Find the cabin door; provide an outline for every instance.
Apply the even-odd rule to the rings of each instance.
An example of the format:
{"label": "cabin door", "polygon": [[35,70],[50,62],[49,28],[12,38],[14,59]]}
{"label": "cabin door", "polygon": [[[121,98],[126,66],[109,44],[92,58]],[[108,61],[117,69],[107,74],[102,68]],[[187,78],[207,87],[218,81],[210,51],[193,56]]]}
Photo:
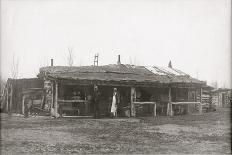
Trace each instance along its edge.
{"label": "cabin door", "polygon": [[194,102],[196,97],[195,98],[195,94],[196,96],[195,91],[191,90],[189,91],[188,92],[188,101],[190,102]]}
{"label": "cabin door", "polygon": [[120,87],[118,88],[120,96],[120,101],[118,107],[118,116],[126,116],[128,115],[129,117],[128,111],[130,111],[130,106],[129,108],[130,102],[130,88],[128,87],[129,88],[125,87]]}

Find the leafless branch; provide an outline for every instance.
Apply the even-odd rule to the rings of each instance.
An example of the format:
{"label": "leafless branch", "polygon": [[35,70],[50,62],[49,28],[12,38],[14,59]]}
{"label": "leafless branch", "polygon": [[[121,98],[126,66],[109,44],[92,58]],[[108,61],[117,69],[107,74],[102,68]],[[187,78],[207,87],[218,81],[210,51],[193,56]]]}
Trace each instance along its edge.
{"label": "leafless branch", "polygon": [[18,78],[18,74],[19,60],[17,59],[16,61],[15,56],[15,54],[13,54],[13,60],[11,70],[11,76],[13,79],[17,79]]}
{"label": "leafless branch", "polygon": [[0,82],[0,97],[2,93],[3,95],[3,91],[4,89],[6,84],[6,80],[5,80],[1,78],[0,79],[1,79]]}
{"label": "leafless branch", "polygon": [[74,61],[73,62],[74,56],[73,51],[73,47],[68,47],[68,51],[67,62],[68,66],[72,66]]}

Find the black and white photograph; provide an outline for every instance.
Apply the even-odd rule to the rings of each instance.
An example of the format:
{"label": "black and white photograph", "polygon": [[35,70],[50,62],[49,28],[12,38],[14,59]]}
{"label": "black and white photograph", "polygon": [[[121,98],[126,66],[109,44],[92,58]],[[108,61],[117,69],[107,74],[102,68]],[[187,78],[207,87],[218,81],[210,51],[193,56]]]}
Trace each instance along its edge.
{"label": "black and white photograph", "polygon": [[231,154],[231,109],[232,97],[231,6],[231,0],[0,0],[0,118],[0,155],[33,154],[179,154]]}

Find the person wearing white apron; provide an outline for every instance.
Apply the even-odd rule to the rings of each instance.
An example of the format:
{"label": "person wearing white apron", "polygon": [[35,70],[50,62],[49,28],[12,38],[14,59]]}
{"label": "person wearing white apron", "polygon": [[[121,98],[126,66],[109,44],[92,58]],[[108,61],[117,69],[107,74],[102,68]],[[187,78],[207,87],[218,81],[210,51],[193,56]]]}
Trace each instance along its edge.
{"label": "person wearing white apron", "polygon": [[118,116],[117,115],[117,90],[115,87],[114,89],[112,101],[111,109],[111,113],[113,116],[114,117]]}

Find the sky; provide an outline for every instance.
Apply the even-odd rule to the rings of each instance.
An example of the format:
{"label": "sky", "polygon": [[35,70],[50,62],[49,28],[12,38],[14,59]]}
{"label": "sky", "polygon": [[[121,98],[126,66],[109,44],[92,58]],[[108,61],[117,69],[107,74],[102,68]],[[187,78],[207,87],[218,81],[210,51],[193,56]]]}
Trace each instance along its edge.
{"label": "sky", "polygon": [[67,65],[68,48],[72,48],[75,66],[86,65],[93,65],[93,58],[96,53],[99,53],[99,65],[115,64],[117,61],[117,55],[121,54],[121,62],[125,64],[167,66],[170,60],[172,61],[172,66],[183,71],[191,76],[206,81],[209,85],[213,82],[217,81],[219,87],[231,87],[231,1],[229,0],[68,0],[64,1],[60,0],[1,0],[1,76],[5,79],[12,76],[11,73],[13,61],[18,62],[18,78],[25,78],[35,77],[39,72],[39,68],[50,64],[50,59],[54,58],[54,65],[60,66]]}

